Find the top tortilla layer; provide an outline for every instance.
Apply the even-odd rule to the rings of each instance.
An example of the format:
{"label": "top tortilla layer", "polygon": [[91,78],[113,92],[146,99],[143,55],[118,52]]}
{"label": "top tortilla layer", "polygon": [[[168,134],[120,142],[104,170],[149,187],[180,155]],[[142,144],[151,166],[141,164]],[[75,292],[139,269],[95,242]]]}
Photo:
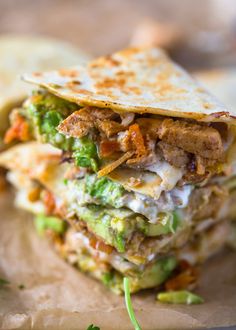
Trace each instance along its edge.
{"label": "top tortilla layer", "polygon": [[155,48],[129,48],[111,55],[99,58],[90,62],[84,66],[77,66],[72,68],[42,73],[27,74],[23,76],[24,80],[38,85],[61,97],[79,104],[113,109],[114,111],[123,112],[148,113],[178,117],[192,118],[197,120],[214,121],[224,121],[235,120],[236,113],[230,111],[222,104],[210,94],[184,70],[176,64],[172,62],[162,50]]}

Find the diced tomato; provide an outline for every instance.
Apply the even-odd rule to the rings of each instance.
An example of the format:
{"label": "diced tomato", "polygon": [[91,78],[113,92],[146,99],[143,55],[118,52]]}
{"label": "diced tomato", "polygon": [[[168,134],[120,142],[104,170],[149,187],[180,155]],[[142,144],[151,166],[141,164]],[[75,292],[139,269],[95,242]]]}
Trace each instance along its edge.
{"label": "diced tomato", "polygon": [[109,254],[111,254],[113,250],[113,247],[109,245],[106,244],[100,240],[98,240],[95,236],[91,236],[89,240],[90,246],[99,251]]}
{"label": "diced tomato", "polygon": [[17,114],[14,121],[12,125],[7,131],[5,134],[4,139],[4,143],[6,143],[6,144],[11,142],[14,140],[26,141],[30,139],[30,132],[29,125],[25,119],[25,118]]}

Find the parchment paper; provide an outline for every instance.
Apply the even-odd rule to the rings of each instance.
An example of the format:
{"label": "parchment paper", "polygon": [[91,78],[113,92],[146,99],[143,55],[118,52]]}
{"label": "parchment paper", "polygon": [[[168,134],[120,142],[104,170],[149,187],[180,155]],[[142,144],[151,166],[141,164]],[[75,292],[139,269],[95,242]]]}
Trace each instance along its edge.
{"label": "parchment paper", "polygon": [[[13,205],[13,194],[5,192],[0,194],[0,277],[10,280],[9,288],[0,288],[0,328],[5,329],[86,329],[92,323],[100,326],[101,330],[110,329],[132,329],[125,307],[123,297],[117,296],[110,292],[101,284],[80,273],[58,257],[45,239],[38,237],[34,229],[31,216],[24,212],[14,209]],[[132,299],[137,317],[143,329],[199,329],[209,327],[236,325],[236,253],[226,251],[210,260],[204,268],[197,292],[203,296],[206,302],[202,305],[189,306],[167,305],[155,302],[155,294],[151,291],[135,295]],[[26,287],[21,291],[18,286],[22,284]]]}

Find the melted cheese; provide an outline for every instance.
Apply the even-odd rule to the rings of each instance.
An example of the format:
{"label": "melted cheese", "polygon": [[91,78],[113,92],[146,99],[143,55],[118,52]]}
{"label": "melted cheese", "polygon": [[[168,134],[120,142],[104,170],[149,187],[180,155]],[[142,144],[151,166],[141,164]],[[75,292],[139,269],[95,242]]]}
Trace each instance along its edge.
{"label": "melted cheese", "polygon": [[[183,174],[182,170],[174,167],[164,161],[160,161],[154,165],[149,166],[147,169],[149,171],[140,171],[129,169],[119,168],[110,173],[108,176],[111,180],[118,182],[123,185],[126,190],[131,191],[137,192],[151,197],[155,199],[158,199],[163,191],[169,191],[173,189],[176,185],[178,181],[182,178]],[[136,180],[139,183],[135,185],[131,183]]]}

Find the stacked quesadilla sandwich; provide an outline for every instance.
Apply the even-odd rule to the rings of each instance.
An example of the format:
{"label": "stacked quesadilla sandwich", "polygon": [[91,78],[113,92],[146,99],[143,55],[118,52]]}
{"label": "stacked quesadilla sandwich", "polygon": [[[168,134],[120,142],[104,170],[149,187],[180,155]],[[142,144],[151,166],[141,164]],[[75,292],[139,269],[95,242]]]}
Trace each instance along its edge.
{"label": "stacked quesadilla sandwich", "polygon": [[9,169],[8,179],[16,188],[16,205],[36,214],[35,222],[39,231],[48,233],[63,257],[82,271],[100,280],[115,292],[121,293],[123,289],[123,276],[129,279],[131,292],[159,286],[165,282],[168,289],[181,289],[193,285],[196,275],[194,267],[218,251],[226,244],[230,231],[230,222],[234,217],[234,196],[235,178],[234,154],[236,133],[234,113],[227,109],[159,49],[155,48],[131,48],[94,60],[86,65],[51,72],[27,74],[23,76],[24,81],[36,85],[35,90],[24,103],[22,107],[13,110],[10,116],[11,126],[5,134],[5,143],[19,142],[0,155],[0,165]]}

